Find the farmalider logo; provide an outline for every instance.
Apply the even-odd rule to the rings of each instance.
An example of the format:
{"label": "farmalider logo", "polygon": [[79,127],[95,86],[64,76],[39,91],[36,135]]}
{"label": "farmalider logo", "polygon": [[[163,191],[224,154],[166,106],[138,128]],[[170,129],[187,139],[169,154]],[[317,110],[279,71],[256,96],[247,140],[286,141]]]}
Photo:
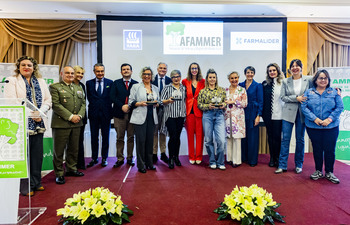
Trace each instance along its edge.
{"label": "farmalider logo", "polygon": [[126,50],[142,50],[142,30],[123,30],[123,37],[124,45],[123,49]]}

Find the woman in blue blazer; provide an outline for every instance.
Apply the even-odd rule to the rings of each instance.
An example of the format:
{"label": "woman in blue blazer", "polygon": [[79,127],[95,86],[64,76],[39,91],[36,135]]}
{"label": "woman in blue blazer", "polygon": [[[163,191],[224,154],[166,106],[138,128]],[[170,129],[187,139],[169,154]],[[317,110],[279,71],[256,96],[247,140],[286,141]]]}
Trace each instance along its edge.
{"label": "woman in blue blazer", "polygon": [[134,126],[134,130],[136,139],[136,145],[137,163],[138,171],[142,173],[146,173],[146,168],[150,170],[154,170],[156,169],[153,164],[153,138],[155,126],[158,122],[158,118],[156,109],[157,103],[159,99],[159,92],[156,86],[151,84],[153,77],[153,72],[150,67],[144,67],[141,72],[141,76],[142,82],[133,85],[130,91],[129,101],[128,103],[130,108],[133,109],[130,121]]}
{"label": "woman in blue blazer", "polygon": [[253,78],[255,74],[255,68],[251,66],[245,67],[244,73],[246,77],[245,81],[239,84],[241,86],[246,89],[247,94],[248,98],[248,106],[244,109],[245,113],[246,133],[246,137],[242,139],[242,161],[247,163],[252,167],[256,166],[258,162],[259,142],[259,128],[260,116],[262,116],[263,102],[263,89],[261,84],[256,82]]}

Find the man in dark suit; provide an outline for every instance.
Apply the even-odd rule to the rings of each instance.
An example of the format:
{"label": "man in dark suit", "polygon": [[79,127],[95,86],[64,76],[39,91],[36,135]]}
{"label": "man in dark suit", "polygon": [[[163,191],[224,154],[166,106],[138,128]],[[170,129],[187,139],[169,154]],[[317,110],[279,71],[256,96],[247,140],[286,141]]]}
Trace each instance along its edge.
{"label": "man in dark suit", "polygon": [[53,161],[57,184],[65,184],[63,161],[64,152],[66,149],[66,164],[66,176],[83,176],[85,175],[77,170],[77,164],[79,144],[79,139],[81,126],[83,125],[82,120],[85,114],[85,99],[82,88],[80,86],[73,84],[74,76],[74,70],[71,66],[66,66],[61,73],[62,80],[61,82],[50,85],[50,91],[52,98],[52,105],[53,113],[51,126],[52,130],[54,145],[54,152]]}
{"label": "man in dark suit", "polygon": [[133,160],[134,138],[134,130],[133,126],[130,122],[131,112],[132,112],[128,104],[128,98],[130,94],[130,90],[132,86],[138,82],[132,79],[131,80],[132,70],[132,65],[125,63],[121,65],[121,72],[122,78],[114,81],[111,89],[110,96],[111,99],[114,104],[113,106],[114,126],[117,133],[117,141],[116,145],[117,153],[117,161],[114,166],[116,168],[124,164],[124,154],[123,156],[124,149],[124,144],[125,130],[127,133],[127,163],[131,166],[135,165]]}
{"label": "man in dark suit", "polygon": [[[168,158],[165,153],[166,149],[166,135],[160,132],[161,122],[159,122],[155,129],[153,147],[153,162],[156,163],[158,159],[157,152],[158,154],[158,138],[159,140],[159,146],[161,154],[161,160],[165,162],[166,163],[168,163]],[[159,89],[159,96],[161,96],[161,93],[164,87],[172,82],[171,77],[170,79],[167,75],[166,77],[167,69],[167,64],[163,62],[159,62],[157,68],[157,72],[158,72],[152,84],[158,87]],[[162,121],[163,116],[164,112],[163,106],[157,107],[158,121]]]}
{"label": "man in dark suit", "polygon": [[112,103],[110,97],[110,92],[113,81],[104,77],[105,75],[105,68],[102,63],[98,63],[94,65],[94,73],[96,78],[87,81],[86,86],[87,98],[89,102],[88,109],[88,116],[90,124],[91,144],[92,156],[92,160],[88,163],[87,167],[91,167],[98,163],[99,130],[101,129],[102,137],[102,152],[101,150],[102,159],[101,166],[104,167],[108,164],[107,160],[109,147],[109,141],[110,129],[112,114]]}

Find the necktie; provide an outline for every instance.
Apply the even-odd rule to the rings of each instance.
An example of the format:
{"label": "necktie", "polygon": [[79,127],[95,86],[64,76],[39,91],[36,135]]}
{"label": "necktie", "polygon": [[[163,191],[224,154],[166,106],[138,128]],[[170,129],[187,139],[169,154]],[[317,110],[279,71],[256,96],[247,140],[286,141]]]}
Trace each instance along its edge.
{"label": "necktie", "polygon": [[100,97],[102,94],[101,80],[98,80],[98,85],[97,92]]}
{"label": "necktie", "polygon": [[[128,86],[129,88],[128,83],[129,81],[125,81],[126,90],[128,90]],[[127,95],[125,102],[125,104],[128,104],[128,97]]]}
{"label": "necktie", "polygon": [[162,92],[163,86],[163,78],[160,78],[160,94]]}

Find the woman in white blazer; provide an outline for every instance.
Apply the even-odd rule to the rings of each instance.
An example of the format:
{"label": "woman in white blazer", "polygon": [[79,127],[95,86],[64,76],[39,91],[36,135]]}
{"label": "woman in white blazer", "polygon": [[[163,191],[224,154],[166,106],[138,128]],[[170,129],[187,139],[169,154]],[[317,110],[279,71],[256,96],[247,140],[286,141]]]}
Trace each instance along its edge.
{"label": "woman in white blazer", "polygon": [[[51,107],[51,96],[46,83],[44,79],[41,78],[37,62],[33,57],[23,56],[17,60],[16,64],[15,75],[14,75],[6,79],[10,82],[5,85],[4,96],[6,98],[17,98],[26,99],[46,114]],[[43,191],[44,189],[41,183],[41,172],[43,157],[43,134],[48,126],[46,120],[42,118],[38,111],[28,108],[27,107],[28,125],[29,140],[30,178],[30,190],[28,190],[28,179],[21,179],[20,191],[22,195],[33,196],[35,191]]]}
{"label": "woman in white blazer", "polygon": [[306,101],[306,97],[304,97],[304,93],[309,87],[310,79],[313,77],[302,76],[302,62],[298,59],[293,59],[290,64],[289,72],[292,76],[284,80],[282,84],[281,93],[281,100],[285,103],[282,109],[282,138],[278,169],[274,172],[277,174],[287,171],[287,165],[289,153],[289,148],[292,132],[293,127],[295,123],[296,150],[295,151],[295,172],[298,174],[302,172],[302,168],[304,159],[304,141],[305,129],[304,116],[301,110],[301,104]]}
{"label": "woman in white blazer", "polygon": [[136,143],[137,163],[138,171],[142,173],[146,173],[146,169],[152,170],[156,169],[153,164],[153,137],[155,126],[158,122],[158,119],[156,109],[158,105],[159,95],[159,91],[156,86],[151,84],[154,77],[153,72],[150,67],[144,67],[141,72],[140,76],[142,80],[142,82],[133,85],[130,91],[129,102],[128,101],[129,107],[133,109],[130,121],[134,126],[134,130],[136,139]]}

